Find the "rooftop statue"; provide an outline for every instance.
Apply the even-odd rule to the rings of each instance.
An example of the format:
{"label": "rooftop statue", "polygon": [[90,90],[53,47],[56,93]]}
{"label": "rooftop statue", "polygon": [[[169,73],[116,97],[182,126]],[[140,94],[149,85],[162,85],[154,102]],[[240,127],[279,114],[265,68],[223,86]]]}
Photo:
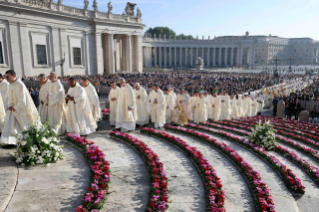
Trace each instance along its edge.
{"label": "rooftop statue", "polygon": [[94,11],[98,11],[98,7],[97,4],[98,4],[96,0],[93,1],[93,6],[92,6],[94,9]]}
{"label": "rooftop statue", "polygon": [[87,10],[89,5],[89,1],[88,0],[84,0],[84,10]]}
{"label": "rooftop statue", "polygon": [[109,2],[108,5],[108,13],[111,14],[113,9],[113,5],[112,7],[111,2]]}
{"label": "rooftop statue", "polygon": [[137,17],[140,18],[142,17],[142,14],[139,8],[137,8]]}
{"label": "rooftop statue", "polygon": [[127,1],[127,5],[125,9],[125,12],[127,16],[134,16],[135,15],[134,12],[136,4],[128,2]]}

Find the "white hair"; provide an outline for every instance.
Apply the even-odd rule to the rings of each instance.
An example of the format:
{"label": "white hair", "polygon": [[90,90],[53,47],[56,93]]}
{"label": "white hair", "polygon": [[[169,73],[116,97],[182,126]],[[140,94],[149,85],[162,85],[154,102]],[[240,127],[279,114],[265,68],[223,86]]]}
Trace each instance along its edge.
{"label": "white hair", "polygon": [[138,83],[136,83],[134,84],[140,87],[140,84]]}
{"label": "white hair", "polygon": [[50,74],[51,74],[55,77],[57,77],[57,75],[55,71],[51,71]]}

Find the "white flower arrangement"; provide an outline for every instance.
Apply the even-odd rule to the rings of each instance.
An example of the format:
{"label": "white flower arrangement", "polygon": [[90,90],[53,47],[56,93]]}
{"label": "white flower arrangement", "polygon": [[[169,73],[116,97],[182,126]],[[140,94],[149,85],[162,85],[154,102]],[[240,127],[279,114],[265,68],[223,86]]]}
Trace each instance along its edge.
{"label": "white flower arrangement", "polygon": [[23,165],[48,164],[50,162],[55,162],[63,159],[63,146],[59,145],[60,140],[58,139],[56,134],[52,131],[47,130],[48,126],[49,125],[45,124],[40,127],[36,125],[32,125],[26,130],[21,133],[23,134],[17,134],[13,135],[17,138],[17,147],[15,153],[16,163]]}
{"label": "white flower arrangement", "polygon": [[249,136],[249,140],[250,142],[259,146],[267,150],[272,150],[277,145],[275,133],[273,126],[268,120],[266,123],[262,124],[260,119],[258,126],[257,124],[252,130]]}

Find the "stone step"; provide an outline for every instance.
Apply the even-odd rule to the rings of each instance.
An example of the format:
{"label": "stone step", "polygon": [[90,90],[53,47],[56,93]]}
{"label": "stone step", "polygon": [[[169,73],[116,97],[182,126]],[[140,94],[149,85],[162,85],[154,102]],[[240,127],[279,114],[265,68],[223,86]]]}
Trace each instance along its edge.
{"label": "stone step", "polygon": [[145,134],[134,133],[133,135],[148,145],[159,157],[164,164],[165,170],[167,174],[168,179],[169,199],[173,201],[169,205],[168,211],[192,212],[196,211],[198,212],[202,212],[206,211],[205,192],[202,180],[200,176],[195,167],[189,158],[180,150],[174,146],[166,142],[156,138],[144,135]]}
{"label": "stone step", "polygon": [[252,165],[255,170],[259,172],[262,177],[262,181],[266,183],[266,184],[270,189],[270,193],[274,199],[273,199],[276,207],[276,211],[285,212],[295,212],[299,211],[298,206],[296,203],[294,198],[286,187],[285,185],[275,172],[263,161],[258,157],[252,153],[248,150],[244,148],[239,145],[228,140],[220,137],[211,135],[207,133],[202,133],[208,135],[213,138],[217,139],[218,141],[226,143],[228,145],[236,151],[248,162]]}
{"label": "stone step", "polygon": [[110,161],[111,176],[112,176],[111,182],[109,190],[110,194],[108,196],[105,204],[101,212],[111,211],[116,212],[145,211],[149,200],[149,194],[150,186],[148,170],[142,159],[130,145],[110,138],[108,134],[102,134],[96,133],[87,137],[87,139],[94,142],[106,155],[105,160]]}
{"label": "stone step", "polygon": [[202,152],[205,157],[209,162],[215,168],[218,175],[221,179],[224,191],[226,192],[225,207],[226,211],[234,211],[241,212],[250,211],[254,211],[254,203],[248,186],[241,174],[235,166],[225,157],[218,151],[209,145],[191,137],[184,135],[168,131],[169,134],[173,135],[182,139],[190,145],[195,147]]}

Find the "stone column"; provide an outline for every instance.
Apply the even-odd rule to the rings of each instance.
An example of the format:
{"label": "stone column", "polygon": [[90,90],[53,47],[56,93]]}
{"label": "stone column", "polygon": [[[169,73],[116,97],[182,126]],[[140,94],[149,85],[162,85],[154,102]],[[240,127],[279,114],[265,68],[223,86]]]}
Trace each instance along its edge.
{"label": "stone column", "polygon": [[196,49],[195,59],[195,63],[196,63],[199,56],[198,53],[199,55],[199,50],[197,46]]}
{"label": "stone column", "polygon": [[22,58],[22,56],[20,50],[20,41],[19,34],[18,23],[16,22],[11,22],[10,20],[9,25],[9,30],[11,49],[12,57],[11,61],[9,58],[8,63],[12,69],[15,69],[16,73],[18,76],[22,76],[23,74],[23,65],[21,64]]}
{"label": "stone column", "polygon": [[130,73],[132,72],[132,37],[130,35],[126,35],[126,43],[125,41],[126,45],[126,71]]}
{"label": "stone column", "polygon": [[142,72],[143,68],[142,63],[142,36],[138,36],[134,35],[135,36],[131,36],[131,40],[132,44],[131,46],[132,50],[131,49],[132,67],[132,72]]}
{"label": "stone column", "polygon": [[211,66],[210,65],[210,49],[208,46],[207,51],[207,67]]}
{"label": "stone column", "polygon": [[221,66],[221,57],[222,59],[221,54],[222,54],[221,47],[219,47],[219,53],[218,55],[219,59],[218,57],[219,61],[219,66]]}
{"label": "stone column", "polygon": [[182,66],[183,65],[182,56],[182,47],[179,48],[180,52],[179,50],[180,53],[179,58],[179,65]]}
{"label": "stone column", "polygon": [[191,47],[190,50],[190,65],[193,66],[193,47]]}
{"label": "stone column", "polygon": [[213,56],[212,54],[213,62],[213,66],[217,65],[216,64],[216,50],[217,52],[216,48],[213,48],[212,50]]}
{"label": "stone column", "polygon": [[[202,46],[201,51],[201,58],[204,60],[205,59],[204,52],[204,48]],[[204,61],[204,62],[205,62],[206,61]]]}
{"label": "stone column", "polygon": [[177,52],[177,47],[174,47],[174,66],[177,66],[177,60],[176,62],[177,58],[176,56]]}
{"label": "stone column", "polygon": [[172,66],[172,47],[169,47],[169,66]]}
{"label": "stone column", "polygon": [[159,67],[162,67],[162,47],[159,47]]}
{"label": "stone column", "polygon": [[167,47],[165,47],[163,48],[164,52],[164,67],[168,66],[167,65]]}
{"label": "stone column", "polygon": [[226,47],[225,50],[225,64],[227,67],[228,63],[228,47]]}
{"label": "stone column", "polygon": [[154,47],[154,67],[158,66],[157,65],[157,47]]}
{"label": "stone column", "polygon": [[[25,24],[19,23],[20,27],[20,33],[22,60],[23,72],[25,76],[32,76],[31,65],[31,57],[29,49],[29,47],[30,49],[28,40],[29,38],[28,33],[27,24]],[[48,65],[52,65],[51,66],[51,67],[55,67],[55,62],[54,60],[52,61],[49,58],[50,55],[47,55],[48,58]],[[47,51],[52,49],[51,48],[51,42],[49,42],[49,46],[45,47],[47,48]],[[50,60],[51,62],[51,64],[49,64]],[[49,37],[46,38],[49,39]],[[51,52],[53,51],[49,51]]]}
{"label": "stone column", "polygon": [[188,60],[188,48],[186,47],[184,48],[185,52],[185,66],[189,65],[187,64]]}
{"label": "stone column", "polygon": [[230,65],[233,66],[233,47],[231,47],[231,60]]}

